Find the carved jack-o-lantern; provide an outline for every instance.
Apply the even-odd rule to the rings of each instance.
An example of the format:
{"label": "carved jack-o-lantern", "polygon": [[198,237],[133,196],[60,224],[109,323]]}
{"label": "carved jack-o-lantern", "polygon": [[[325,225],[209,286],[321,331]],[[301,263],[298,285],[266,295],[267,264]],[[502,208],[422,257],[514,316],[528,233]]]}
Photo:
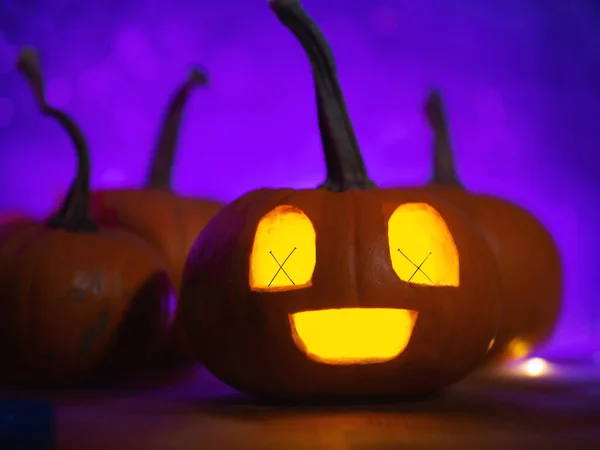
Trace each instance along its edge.
{"label": "carved jack-o-lantern", "polygon": [[459,210],[430,193],[378,189],[367,175],[338,84],[328,46],[314,24],[296,1],[272,2],[272,6],[280,20],[296,34],[311,60],[315,77],[320,128],[327,167],[327,180],[318,190],[262,189],[246,194],[223,209],[201,233],[188,258],[181,289],[182,316],[197,356],[214,375],[236,388],[254,394],[289,398],[338,397],[423,394],[441,389],[462,377],[480,362],[497,327],[499,282],[493,257],[481,237]]}
{"label": "carved jack-o-lantern", "polygon": [[[404,351],[411,338],[420,307],[414,310],[391,308],[360,308],[324,309],[320,306],[315,310],[293,313],[289,316],[293,341],[312,360],[334,365],[384,362],[394,359]],[[423,202],[405,203],[396,206],[395,201],[383,202],[378,198],[370,200],[378,203],[383,211],[373,210],[373,216],[380,222],[366,228],[366,236],[362,236],[368,242],[372,229],[384,234],[386,224],[380,219],[388,217],[387,239],[380,239],[382,254],[389,252],[388,270],[392,269],[399,280],[417,285],[459,287],[460,266],[457,248],[450,231],[439,213],[431,206]],[[251,292],[281,292],[310,287],[317,262],[317,233],[310,218],[298,206],[282,205],[274,208],[259,220],[250,254],[249,285]],[[346,242],[348,247],[339,254],[323,241],[324,252],[341,259],[347,251],[353,247],[352,242]],[[377,276],[372,270],[382,272],[383,268],[375,264],[370,268],[365,268],[365,274],[373,281]],[[339,196],[331,196],[330,200],[334,209]],[[357,196],[357,202],[369,201],[367,196]],[[341,236],[332,244],[336,247],[344,240]]]}

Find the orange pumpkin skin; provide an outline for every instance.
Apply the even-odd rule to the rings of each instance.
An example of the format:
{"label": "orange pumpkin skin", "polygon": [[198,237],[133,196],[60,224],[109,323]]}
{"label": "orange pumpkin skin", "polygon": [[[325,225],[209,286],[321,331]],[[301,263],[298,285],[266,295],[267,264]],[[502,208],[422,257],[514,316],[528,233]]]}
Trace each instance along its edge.
{"label": "orange pumpkin skin", "polygon": [[169,192],[158,189],[132,190],[113,190],[97,191],[92,194],[92,217],[100,224],[106,227],[125,229],[141,237],[157,249],[167,263],[174,285],[179,288],[183,271],[188,254],[198,234],[204,227],[222,208],[222,204],[215,201],[182,197]]}
{"label": "orange pumpkin skin", "polygon": [[155,358],[164,344],[170,323],[169,302],[175,302],[174,292],[161,260],[147,244],[135,236],[119,231],[103,231],[88,233],[73,233],[39,224],[25,227],[13,232],[2,245],[0,284],[3,300],[0,304],[0,377],[6,382],[19,385],[36,386],[70,385],[97,376],[115,376],[127,371],[137,369]]}
{"label": "orange pumpkin skin", "polygon": [[[235,388],[253,394],[286,398],[300,398],[374,396],[411,396],[437,391],[459,380],[481,361],[496,330],[499,318],[499,282],[493,257],[482,239],[460,212],[431,194],[389,190],[350,191],[335,193],[324,190],[278,190],[264,189],[247,194],[228,206],[203,230],[189,256],[182,287],[181,313],[198,358],[214,375]],[[308,359],[294,344],[288,315],[296,312],[358,307],[363,308],[394,308],[418,311],[415,328],[405,351],[395,359],[385,363],[342,366],[321,364]],[[391,266],[387,234],[387,220],[395,207],[408,202],[426,203],[434,207],[444,219],[455,241],[460,259],[460,287],[450,287],[413,285],[399,279]],[[260,218],[280,204],[299,207],[313,222],[317,236],[317,263],[310,287],[282,292],[256,292],[249,288],[249,260],[255,231]]]}
{"label": "orange pumpkin skin", "polygon": [[483,235],[496,258],[502,281],[505,301],[501,326],[488,355],[488,362],[493,363],[526,356],[533,350],[546,342],[551,336],[559,319],[562,301],[563,278],[560,255],[552,237],[543,225],[530,213],[514,203],[492,196],[471,193],[462,186],[456,174],[445,111],[440,93],[432,92],[426,104],[426,114],[434,134],[434,175],[432,181],[424,188],[450,201],[467,214]]}
{"label": "orange pumpkin skin", "polygon": [[471,194],[459,188],[433,186],[429,187],[438,195],[450,201],[466,213],[479,229],[495,256],[500,273],[504,294],[503,319],[489,354],[490,360],[499,362],[508,359],[525,356],[535,348],[545,343],[551,336],[559,319],[561,310],[563,281],[561,259],[552,237],[541,223],[527,211],[512,203],[492,196]]}
{"label": "orange pumpkin skin", "polygon": [[[124,229],[136,234],[152,245],[160,253],[167,265],[171,279],[177,292],[179,292],[182,274],[189,251],[199,233],[209,221],[223,206],[218,202],[177,196],[170,192],[157,189],[145,190],[115,190],[97,191],[92,194],[92,216],[101,226]],[[178,315],[175,319],[172,333],[168,341],[163,359],[165,363],[179,363],[190,361],[193,357]]]}
{"label": "orange pumpkin skin", "polygon": [[12,232],[21,228],[28,225],[35,223],[34,219],[24,214],[18,213],[5,213],[0,215],[0,251],[3,242]]}
{"label": "orange pumpkin skin", "polygon": [[167,263],[175,286],[179,288],[184,265],[189,251],[197,235],[205,225],[222,207],[220,203],[209,199],[193,198],[176,195],[172,189],[172,178],[176,149],[185,106],[193,89],[208,84],[208,76],[202,71],[195,67],[174,94],[167,108],[150,166],[146,183],[141,189],[112,189],[95,191],[91,197],[91,209],[94,220],[104,226],[112,228],[123,228],[138,235],[154,246],[164,258]]}
{"label": "orange pumpkin skin", "polygon": [[8,213],[0,216],[0,253],[2,244],[13,232],[25,226],[36,223],[33,219],[23,214],[14,213]]}
{"label": "orange pumpkin skin", "polygon": [[168,306],[174,299],[174,291],[162,259],[151,246],[138,237],[123,231],[107,231],[100,229],[90,217],[89,204],[89,186],[90,164],[87,144],[79,127],[67,114],[48,105],[45,96],[43,79],[34,50],[25,48],[20,54],[18,67],[29,83],[41,112],[59,122],[67,131],[77,150],[77,174],[58,211],[43,223],[22,221],[1,228],[0,257],[0,380],[14,384],[39,387],[68,386],[99,376],[115,376],[139,367],[158,354],[172,320]]}
{"label": "orange pumpkin skin", "polygon": [[[281,22],[295,34],[311,61],[317,97],[317,109],[328,178],[317,190],[261,189],[248,193],[224,208],[201,232],[188,257],[181,288],[181,314],[197,357],[216,377],[238,389],[254,395],[300,400],[390,396],[414,396],[435,392],[459,380],[480,363],[499,322],[499,278],[492,253],[474,227],[456,207],[428,192],[379,189],[368,177],[336,77],[330,48],[314,23],[296,0],[271,0],[271,6]],[[452,272],[452,280],[433,277],[430,285],[419,284],[399,271],[396,258],[402,259],[392,246],[398,236],[406,245],[429,240],[417,250],[443,253],[451,247],[454,256],[435,267]],[[299,261],[303,278],[281,284],[272,285],[270,270],[258,275],[266,266],[254,257],[258,255],[273,268],[271,256],[284,264],[297,248]],[[405,206],[421,211],[424,207],[434,210],[446,233],[427,235],[433,228],[424,225],[432,214],[409,224],[416,233],[406,232],[409,219],[395,213]],[[386,324],[386,331],[361,350],[365,356],[355,357],[355,348],[340,342],[328,332],[336,325],[348,340],[360,333],[359,346],[393,317],[399,319]],[[294,211],[307,229],[294,224],[276,245],[278,229],[286,221],[279,211]],[[337,346],[332,357],[316,350],[323,342]],[[396,340],[403,333],[402,344],[391,351],[381,349],[392,340]],[[304,317],[318,318],[301,331],[299,312]],[[292,252],[286,259],[282,252],[284,247]],[[322,321],[323,313],[337,320]],[[368,314],[370,325],[363,327]],[[312,345],[305,337],[312,334]]]}

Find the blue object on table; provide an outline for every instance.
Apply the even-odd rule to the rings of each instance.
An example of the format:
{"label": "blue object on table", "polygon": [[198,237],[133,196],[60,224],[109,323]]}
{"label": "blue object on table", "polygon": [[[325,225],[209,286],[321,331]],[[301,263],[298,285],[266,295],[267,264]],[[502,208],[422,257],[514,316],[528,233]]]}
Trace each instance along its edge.
{"label": "blue object on table", "polygon": [[55,428],[53,407],[51,403],[46,402],[11,398],[0,399],[0,450],[51,450],[55,444]]}

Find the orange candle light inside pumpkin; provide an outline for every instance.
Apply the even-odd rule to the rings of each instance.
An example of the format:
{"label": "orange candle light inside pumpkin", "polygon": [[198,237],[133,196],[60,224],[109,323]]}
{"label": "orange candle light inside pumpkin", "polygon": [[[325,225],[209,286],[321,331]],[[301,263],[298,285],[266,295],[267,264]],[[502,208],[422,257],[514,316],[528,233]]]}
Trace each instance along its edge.
{"label": "orange candle light inside pumpkin", "polygon": [[[403,309],[381,308],[342,308],[301,312],[289,315],[294,341],[311,359],[328,364],[359,364],[385,362],[395,358],[403,352],[410,340],[419,312]],[[426,204],[410,203],[399,206],[390,217],[388,224],[388,235],[392,265],[400,279],[409,282],[435,286],[459,286],[459,261],[457,249],[449,229],[438,213]],[[251,288],[256,291],[301,289],[310,286],[316,263],[316,232],[309,218],[298,208],[279,206],[262,218],[258,225],[251,254],[250,277]]]}
{"label": "orange candle light inside pumpkin", "polygon": [[380,308],[343,308],[301,312],[290,315],[293,337],[297,346],[305,352],[310,359],[322,363],[336,365],[383,363],[394,359],[402,353],[409,343],[418,314],[416,311],[402,309]]}

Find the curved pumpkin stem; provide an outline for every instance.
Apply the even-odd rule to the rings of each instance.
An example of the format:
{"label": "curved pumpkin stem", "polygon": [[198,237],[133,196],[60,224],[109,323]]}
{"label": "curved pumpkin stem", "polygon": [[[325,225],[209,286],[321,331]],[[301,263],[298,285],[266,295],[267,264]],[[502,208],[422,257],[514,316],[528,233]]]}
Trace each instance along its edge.
{"label": "curved pumpkin stem", "polygon": [[425,108],[425,113],[431,128],[434,134],[433,143],[433,175],[430,184],[463,187],[457,175],[453,153],[452,145],[451,145],[444,103],[441,94],[434,89],[429,95],[426,101]]}
{"label": "curved pumpkin stem", "polygon": [[172,174],[176,148],[179,134],[183,110],[191,92],[195,87],[205,85],[209,82],[206,73],[197,68],[193,68],[190,72],[189,76],[176,92],[171,101],[164,117],[161,130],[151,164],[146,183],[147,188],[161,189],[170,191],[172,186]]}
{"label": "curved pumpkin stem", "polygon": [[76,176],[58,212],[47,221],[47,226],[53,228],[59,228],[71,231],[96,231],[99,226],[91,219],[90,206],[90,160],[88,146],[84,136],[80,128],[66,113],[51,106],[46,102],[44,81],[39,64],[37,52],[31,48],[23,48],[18,56],[17,67],[27,81],[32,90],[38,107],[43,114],[56,120],[67,132],[76,149],[77,157],[77,171]]}
{"label": "curved pumpkin stem", "polygon": [[317,99],[319,127],[326,161],[327,179],[320,187],[339,193],[349,189],[368,189],[377,187],[369,178],[351,122],[337,76],[334,61],[330,47],[316,24],[307,14],[298,0],[269,0],[270,6],[282,24],[286,26],[296,37],[307,54],[312,67]]}

